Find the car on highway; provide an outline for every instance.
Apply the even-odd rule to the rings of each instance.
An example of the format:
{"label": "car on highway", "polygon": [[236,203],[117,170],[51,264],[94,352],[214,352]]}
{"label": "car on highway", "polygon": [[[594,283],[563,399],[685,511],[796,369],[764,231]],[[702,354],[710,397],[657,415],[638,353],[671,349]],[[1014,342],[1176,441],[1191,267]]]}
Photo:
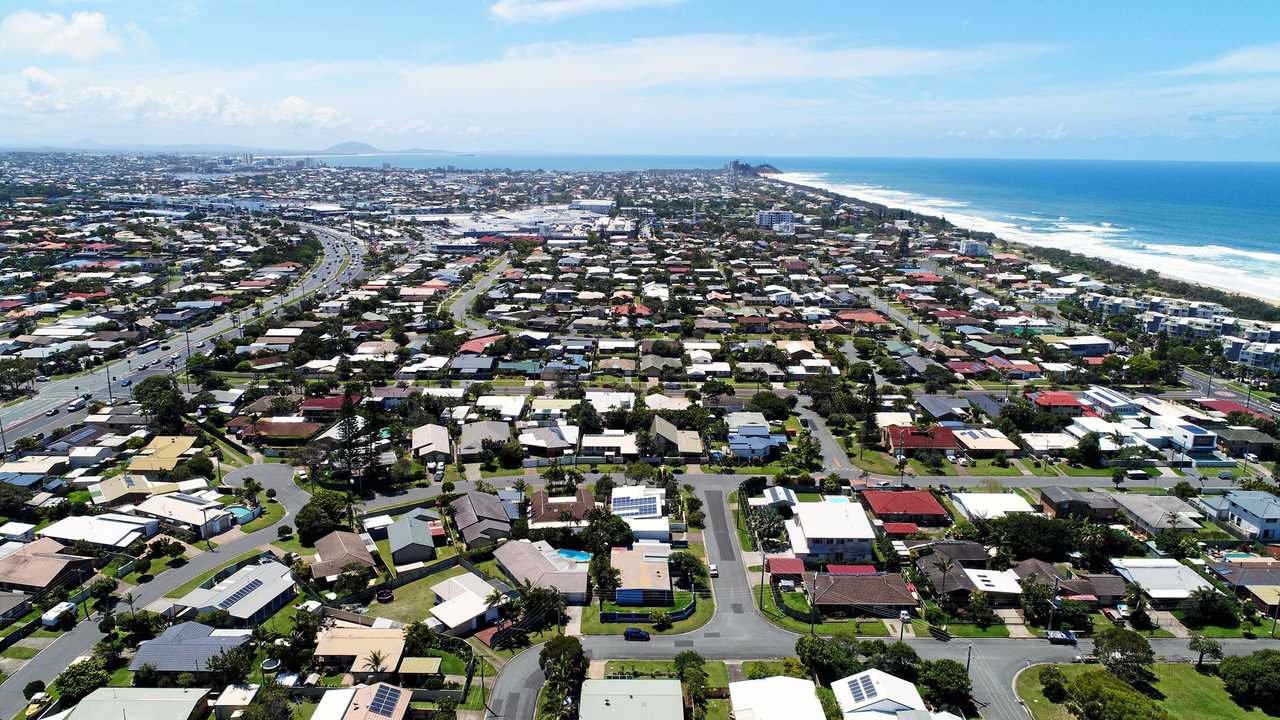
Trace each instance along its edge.
{"label": "car on highway", "polygon": [[132,384],[132,380],[128,378],[127,378],[120,380],[120,385],[124,387],[128,387]]}
{"label": "car on highway", "polygon": [[162,351],[167,351],[171,349],[170,345],[164,344],[166,345],[161,345],[159,349]]}
{"label": "car on highway", "polygon": [[708,567],[708,573],[710,577],[715,578],[719,576],[718,566],[715,564],[710,564]]}
{"label": "car on highway", "polygon": [[53,407],[44,413],[47,416],[56,416],[59,412],[59,407]]}
{"label": "car on highway", "polygon": [[1045,636],[1051,644],[1060,644],[1077,645],[1077,637],[1075,633],[1069,630],[1065,631],[1058,631],[1052,630],[1046,632]]}
{"label": "car on highway", "polygon": [[650,641],[650,634],[648,631],[635,627],[629,627],[624,630],[624,640],[629,641]]}
{"label": "car on highway", "polygon": [[37,382],[42,383],[49,382],[50,378],[44,375],[40,375],[35,378]]}

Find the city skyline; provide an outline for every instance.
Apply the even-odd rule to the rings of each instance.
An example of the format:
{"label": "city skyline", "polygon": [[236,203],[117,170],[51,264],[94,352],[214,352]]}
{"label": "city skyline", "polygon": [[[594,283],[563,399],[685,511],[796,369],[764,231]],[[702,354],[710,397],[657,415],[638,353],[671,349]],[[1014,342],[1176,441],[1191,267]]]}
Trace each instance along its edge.
{"label": "city skyline", "polygon": [[775,7],[689,0],[489,0],[473,3],[360,11],[341,4],[278,5],[175,3],[161,11],[137,2],[0,2],[0,133],[7,147],[145,147],[191,145],[314,150],[351,140],[387,149],[428,148],[465,152],[990,157],[1280,161],[1280,10],[1255,3],[1217,9],[1209,19],[1191,2],[1116,8],[1098,4],[1068,9],[994,3],[961,7],[808,3],[781,13]]}

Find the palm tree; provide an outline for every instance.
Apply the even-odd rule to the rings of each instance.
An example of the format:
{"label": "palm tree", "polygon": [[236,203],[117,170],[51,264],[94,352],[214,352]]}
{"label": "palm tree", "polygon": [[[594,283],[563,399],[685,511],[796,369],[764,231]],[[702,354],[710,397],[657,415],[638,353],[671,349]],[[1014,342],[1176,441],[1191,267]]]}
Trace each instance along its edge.
{"label": "palm tree", "polygon": [[369,654],[364,663],[363,667],[373,673],[380,673],[384,671],[383,665],[386,659],[384,653],[378,649],[373,649]]}

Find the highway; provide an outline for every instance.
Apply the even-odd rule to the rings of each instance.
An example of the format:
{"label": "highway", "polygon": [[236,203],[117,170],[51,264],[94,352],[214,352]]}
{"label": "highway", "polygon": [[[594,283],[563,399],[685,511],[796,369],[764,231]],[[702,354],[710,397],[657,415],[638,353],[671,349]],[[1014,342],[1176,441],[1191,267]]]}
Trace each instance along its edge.
{"label": "highway", "polygon": [[[79,396],[88,395],[92,399],[129,397],[133,386],[148,376],[170,372],[164,365],[166,358],[177,355],[180,370],[189,352],[199,352],[212,340],[243,325],[254,316],[247,309],[237,314],[223,314],[211,322],[164,340],[159,348],[143,354],[133,354],[87,373],[38,384],[35,394],[31,398],[0,409],[0,425],[3,429],[4,449],[9,450],[16,439],[82,421],[88,409],[68,413],[63,409]],[[265,299],[262,312],[269,314],[308,295],[331,292],[361,276],[366,248],[362,241],[344,232],[317,225],[303,225],[316,233],[323,246],[324,258],[281,294]]]}

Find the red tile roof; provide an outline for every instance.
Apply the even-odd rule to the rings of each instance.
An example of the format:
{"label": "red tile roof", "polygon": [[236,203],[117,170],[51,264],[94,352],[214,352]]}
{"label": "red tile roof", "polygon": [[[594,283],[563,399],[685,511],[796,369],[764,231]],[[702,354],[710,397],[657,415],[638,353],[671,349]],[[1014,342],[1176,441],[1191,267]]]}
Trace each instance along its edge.
{"label": "red tile roof", "polygon": [[796,558],[767,558],[767,569],[770,574],[799,575],[803,573],[805,569],[803,560]]}
{"label": "red tile roof", "polygon": [[1082,403],[1073,395],[1069,392],[1063,391],[1041,391],[1035,395],[1035,403],[1041,406],[1050,407],[1054,406],[1075,407],[1082,406]]}
{"label": "red tile roof", "polygon": [[892,536],[904,536],[913,534],[919,531],[919,527],[916,523],[906,522],[885,522],[882,527],[885,533]]}
{"label": "red tile roof", "polygon": [[866,490],[861,494],[875,515],[912,515],[947,516],[946,510],[928,490],[895,491],[891,490]]}
{"label": "red tile roof", "polygon": [[953,433],[950,429],[942,427],[936,427],[925,429],[920,429],[913,426],[893,426],[886,429],[890,439],[890,446],[896,450],[931,449],[957,449],[958,445]]}
{"label": "red tile roof", "polygon": [[879,572],[874,565],[831,564],[827,566],[827,574],[836,575],[874,575]]}
{"label": "red tile roof", "polygon": [[471,339],[461,344],[458,351],[460,353],[482,354],[488,346],[505,336],[502,334],[495,334],[493,335],[485,336]]}

